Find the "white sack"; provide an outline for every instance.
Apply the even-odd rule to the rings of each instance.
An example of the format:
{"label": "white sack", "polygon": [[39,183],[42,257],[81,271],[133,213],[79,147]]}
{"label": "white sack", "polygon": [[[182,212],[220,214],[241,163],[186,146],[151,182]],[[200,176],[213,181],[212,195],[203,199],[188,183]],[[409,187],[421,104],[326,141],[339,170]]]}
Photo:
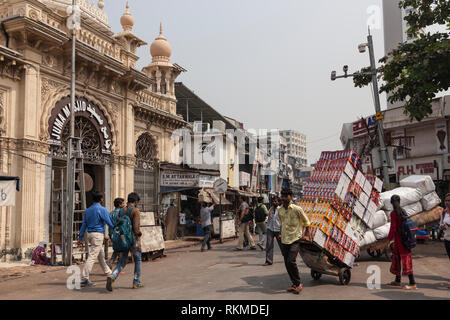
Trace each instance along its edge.
{"label": "white sack", "polygon": [[405,187],[401,187],[392,190],[381,193],[380,197],[383,201],[384,206],[383,207],[384,210],[392,211],[393,209],[391,202],[391,197],[394,195],[398,195],[400,198],[400,205],[403,207],[421,201],[422,195],[418,189],[411,188]]}
{"label": "white sack", "polygon": [[373,233],[376,239],[377,240],[381,240],[387,238],[388,234],[389,234],[390,226],[392,224],[388,223],[384,225],[373,230]]}
{"label": "white sack", "polygon": [[387,211],[385,210],[384,212],[386,216],[387,222],[390,222],[391,218],[391,212],[393,211]]}
{"label": "white sack", "polygon": [[370,245],[376,242],[377,241],[375,237],[374,232],[372,230],[368,230],[365,234],[363,239],[361,243],[360,242],[360,247],[367,246],[365,245]]}
{"label": "white sack", "polygon": [[423,209],[421,202],[419,200],[419,202],[402,207],[406,212],[409,217],[411,217],[420,213],[424,210]]}
{"label": "white sack", "polygon": [[400,186],[403,187],[407,187],[419,189],[422,195],[425,195],[435,191],[435,185],[432,179],[429,175],[413,175],[407,177],[400,181]]}
{"label": "white sack", "polygon": [[439,205],[441,203],[441,199],[439,197],[436,192],[432,192],[426,195],[421,199],[421,203],[425,211],[428,211]]}
{"label": "white sack", "polygon": [[371,221],[371,229],[375,229],[384,225],[388,223],[388,220],[384,211],[377,211],[373,216],[372,220]]}
{"label": "white sack", "polygon": [[377,211],[382,210],[384,206],[383,198],[382,200],[380,196],[379,202],[377,207]]}

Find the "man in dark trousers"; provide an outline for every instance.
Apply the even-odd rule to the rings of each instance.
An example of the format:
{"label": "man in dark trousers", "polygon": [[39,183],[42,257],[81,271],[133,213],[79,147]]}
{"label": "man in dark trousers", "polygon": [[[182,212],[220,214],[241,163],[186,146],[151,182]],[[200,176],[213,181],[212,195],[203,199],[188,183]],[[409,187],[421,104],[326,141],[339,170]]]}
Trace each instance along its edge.
{"label": "man in dark trousers", "polygon": [[[141,238],[142,234],[140,230],[140,210],[136,207],[141,199],[137,193],[133,192],[128,195],[128,200],[126,208],[124,208],[124,212],[130,212],[130,218],[132,225],[132,230],[134,243],[130,251],[133,257],[134,262],[135,266],[134,270],[133,289],[143,288],[143,284],[140,282],[141,268],[142,259],[141,244]],[[128,261],[128,255],[129,251],[120,252],[119,262],[110,276],[107,277],[107,283],[106,287],[108,291],[113,291],[112,285],[126,265]]]}
{"label": "man in dark trousers", "polygon": [[[300,246],[300,239],[310,241],[310,235],[309,230],[310,222],[302,208],[292,203],[292,191],[286,188],[281,191],[282,206],[279,207],[278,212],[281,230],[280,236],[282,245],[281,248],[285,263],[286,268],[293,285],[287,290],[296,294],[300,293],[303,287],[300,277],[296,259],[299,254]],[[303,228],[306,227],[304,236],[303,233]]]}

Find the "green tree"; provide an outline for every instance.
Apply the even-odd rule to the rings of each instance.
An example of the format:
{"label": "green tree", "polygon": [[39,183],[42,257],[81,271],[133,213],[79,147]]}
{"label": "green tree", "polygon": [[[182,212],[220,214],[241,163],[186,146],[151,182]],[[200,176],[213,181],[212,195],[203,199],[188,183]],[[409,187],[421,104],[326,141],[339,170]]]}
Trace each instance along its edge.
{"label": "green tree", "polygon": [[[383,83],[380,87],[380,93],[384,92],[388,94],[388,101],[392,103],[400,101],[404,103],[405,113],[409,115],[411,120],[415,119],[419,121],[432,113],[432,108],[431,104],[437,93],[447,90],[450,86],[450,0],[405,0],[400,2],[399,7],[404,9],[409,8],[414,8],[405,18],[409,26],[406,34],[415,38],[412,42],[400,43],[398,47],[378,61],[383,65],[377,69],[378,79],[382,79]],[[360,74],[354,77],[354,83],[356,87],[367,86],[371,81],[371,76]],[[434,24],[446,25],[444,32],[431,33],[425,31],[425,28]],[[359,73],[368,72],[371,68],[363,68]]]}

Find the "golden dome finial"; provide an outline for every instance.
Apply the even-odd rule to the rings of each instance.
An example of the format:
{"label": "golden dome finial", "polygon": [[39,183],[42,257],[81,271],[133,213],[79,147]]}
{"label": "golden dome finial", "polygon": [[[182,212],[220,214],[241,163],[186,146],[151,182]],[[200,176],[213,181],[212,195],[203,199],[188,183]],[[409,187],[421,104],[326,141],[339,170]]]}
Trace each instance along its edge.
{"label": "golden dome finial", "polygon": [[126,6],[126,10],[125,12],[122,16],[120,20],[122,26],[125,32],[126,31],[131,31],[134,25],[134,19],[130,13],[129,10],[130,7],[128,1],[127,1]]}

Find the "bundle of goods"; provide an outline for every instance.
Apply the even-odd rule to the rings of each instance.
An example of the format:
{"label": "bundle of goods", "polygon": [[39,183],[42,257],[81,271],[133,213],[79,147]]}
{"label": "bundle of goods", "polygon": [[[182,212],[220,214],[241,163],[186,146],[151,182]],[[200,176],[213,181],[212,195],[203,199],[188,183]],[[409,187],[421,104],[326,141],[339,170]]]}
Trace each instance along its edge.
{"label": "bundle of goods", "polygon": [[400,181],[400,187],[380,194],[380,205],[383,210],[376,212],[370,230],[366,232],[362,245],[370,245],[379,240],[385,239],[388,234],[390,226],[390,216],[393,209],[390,199],[394,195],[400,196],[401,202],[400,204],[410,218],[418,223],[419,227],[433,222],[439,219],[443,209],[437,206],[441,203],[441,200],[435,191],[435,186],[431,177],[424,175],[412,175]]}
{"label": "bundle of goods", "polygon": [[441,201],[439,197],[435,191],[435,187],[434,183],[432,179],[429,175],[412,175],[400,181],[400,186],[405,187],[409,187],[417,189],[421,195],[421,199],[420,201],[424,211],[428,211],[434,208],[439,205]]}
{"label": "bundle of goods", "polygon": [[337,151],[335,152],[323,152],[308,182],[305,186],[302,200],[299,204],[308,216],[311,222],[311,237],[316,245],[323,249],[332,257],[339,260],[347,266],[352,267],[355,257],[359,255],[359,249],[365,233],[376,217],[377,208],[380,202],[380,193],[382,189],[382,181],[375,177],[367,177],[360,171],[361,161],[354,151]]}
{"label": "bundle of goods", "polygon": [[425,211],[419,214],[412,217],[410,218],[413,220],[420,226],[422,226],[439,221],[441,217],[444,210],[442,207],[438,206],[429,211]]}

